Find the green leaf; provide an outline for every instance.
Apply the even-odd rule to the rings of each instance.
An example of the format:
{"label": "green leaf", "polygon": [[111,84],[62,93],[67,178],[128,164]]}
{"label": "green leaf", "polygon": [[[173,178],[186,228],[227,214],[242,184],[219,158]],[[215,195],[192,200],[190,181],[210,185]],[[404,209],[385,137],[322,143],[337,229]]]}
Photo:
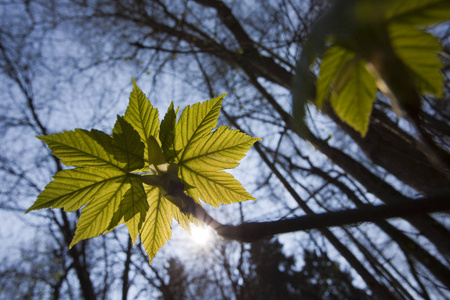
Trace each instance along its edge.
{"label": "green leaf", "polygon": [[126,163],[127,167],[127,171],[130,171],[142,168],[144,165],[144,144],[141,142],[139,134],[137,132],[123,117],[117,116],[117,120],[113,130],[113,144],[121,151],[117,151],[115,156],[118,160]]}
{"label": "green leaf", "polygon": [[172,232],[171,228],[174,205],[162,196],[159,188],[150,186],[145,186],[149,208],[146,218],[141,230],[141,240],[148,255],[151,263],[154,257],[162,246],[170,239]]}
{"label": "green leaf", "polygon": [[134,244],[140,231],[146,215],[149,208],[146,198],[146,194],[143,186],[141,182],[138,177],[130,177],[130,181],[131,187],[125,194],[119,205],[118,210],[114,214],[110,223],[108,227],[108,230],[115,228],[123,219],[126,224],[132,238],[133,244]]}
{"label": "green leaf", "polygon": [[175,138],[176,114],[174,108],[173,102],[171,102],[167,112],[164,117],[164,118],[161,122],[160,132],[159,136],[161,143],[163,152],[166,158],[166,161],[170,163],[177,156],[177,152],[175,150],[174,140]]}
{"label": "green leaf", "polygon": [[239,160],[245,156],[245,152],[259,139],[250,137],[236,130],[230,130],[224,126],[219,128],[214,132],[210,132],[216,125],[224,95],[185,109],[182,114],[178,123],[175,137],[176,148],[181,153],[177,162],[180,168],[180,175],[184,183],[192,187],[187,192],[194,200],[200,199],[213,206],[217,206],[221,203],[227,204],[235,202],[254,199],[231,174],[219,170],[237,167]]}
{"label": "green leaf", "polygon": [[209,100],[202,103],[198,103],[191,106],[187,106],[184,110],[176,126],[175,141],[175,148],[178,153],[179,151],[178,157],[181,162],[183,158],[184,149],[189,147],[189,145],[211,132],[216,126],[222,102],[226,94]]}
{"label": "green leaf", "polygon": [[343,71],[351,74],[342,89],[338,94],[332,92],[331,104],[338,116],[345,122],[359,132],[360,132],[363,137],[367,133],[371,111],[372,111],[372,104],[375,99],[377,88],[375,81],[371,74],[366,69],[364,60],[353,60],[351,65],[346,67],[351,69]]}
{"label": "green leaf", "polygon": [[161,165],[166,163],[165,157],[155,137],[151,136],[148,139],[148,144],[149,160],[149,164],[152,165],[156,166]]}
{"label": "green leaf", "polygon": [[407,26],[397,26],[389,26],[389,31],[392,45],[397,55],[412,72],[416,87],[420,94],[424,94],[429,93],[441,97],[443,93],[444,83],[444,79],[440,70],[444,66],[437,55],[441,50],[441,46],[437,38],[430,34],[423,31],[413,29]]}
{"label": "green leaf", "polygon": [[255,200],[242,186],[240,182],[235,179],[231,174],[223,171],[200,171],[197,169],[193,169],[183,166],[180,169],[180,173],[183,181],[192,186],[187,192],[193,199],[200,199],[213,206],[217,207],[221,204],[229,204],[249,200]]}
{"label": "green leaf", "polygon": [[83,167],[93,166],[100,167],[111,165],[122,169],[126,168],[127,164],[118,160],[117,159],[114,153],[113,141],[111,137],[101,131],[95,130],[88,131],[80,129],[75,129],[75,131],[68,131],[46,136],[38,136],[38,138],[46,143],[52,151],[54,155],[61,159],[62,163],[68,166]]}
{"label": "green leaf", "polygon": [[[187,200],[169,193],[175,182],[178,188],[184,187],[197,202],[199,198],[213,205],[253,199],[233,176],[220,170],[236,167],[250,147],[259,139],[250,137],[236,130],[223,126],[212,132],[216,125],[224,95],[186,108],[176,124],[176,112],[171,104],[159,130],[158,114],[133,80],[134,87],[125,117],[118,116],[111,136],[98,130],[87,131],[78,129],[49,136],[40,137],[65,164],[79,168],[58,172],[28,211],[44,208],[63,208],[68,211],[82,209],[75,234],[70,247],[82,240],[104,234],[122,223],[126,223],[134,245],[139,234],[151,261],[170,237],[172,218],[176,219],[180,226],[189,232],[191,222],[199,223],[194,217],[180,211]],[[138,175],[139,172],[148,171],[148,167],[143,169],[146,160],[150,164],[153,173]],[[183,181],[184,177],[190,181]]]}
{"label": "green leaf", "polygon": [[74,211],[89,203],[94,199],[106,197],[110,194],[109,190],[115,190],[121,187],[123,179],[126,177],[126,173],[116,168],[107,168],[88,167],[69,170],[64,170],[59,172],[54,176],[54,180],[48,184],[38,197],[36,201],[27,211],[35,210],[45,208],[64,208],[65,211]]}
{"label": "green leaf", "polygon": [[124,117],[126,121],[130,123],[133,127],[139,134],[141,138],[145,145],[144,155],[145,161],[149,161],[148,144],[148,140],[150,136],[158,137],[159,133],[159,114],[157,109],[152,106],[150,102],[147,98],[145,94],[138,88],[134,79],[133,80],[133,84],[134,88],[130,95],[129,104]]}
{"label": "green leaf", "polygon": [[317,81],[317,90],[316,105],[321,108],[324,100],[328,97],[331,88],[333,88],[332,83],[337,80],[337,76],[345,65],[347,63],[354,58],[355,54],[341,47],[337,46],[333,46],[326,51],[321,63],[320,68],[320,73],[319,77]]}
{"label": "green leaf", "polygon": [[448,21],[450,9],[450,1],[446,0],[414,0],[402,1],[398,0],[396,1],[389,1],[386,11],[386,20],[390,23],[400,23],[415,26],[427,26],[443,22]]}
{"label": "green leaf", "polygon": [[120,202],[124,199],[125,195],[132,186],[132,182],[136,179],[132,175],[126,174],[125,175],[114,180],[108,181],[102,193],[97,193],[92,199],[87,206],[82,209],[81,215],[78,221],[75,235],[69,247],[71,247],[82,240],[97,236],[102,233],[107,233],[108,229],[114,214],[118,210]]}
{"label": "green leaf", "polygon": [[253,138],[237,130],[230,130],[228,126],[221,126],[215,131],[210,133],[189,145],[184,151],[183,160],[179,162],[179,166],[183,166],[190,169],[194,169],[200,171],[214,171],[234,168],[239,165],[238,161],[245,157],[245,154],[255,142],[262,139],[257,138]]}

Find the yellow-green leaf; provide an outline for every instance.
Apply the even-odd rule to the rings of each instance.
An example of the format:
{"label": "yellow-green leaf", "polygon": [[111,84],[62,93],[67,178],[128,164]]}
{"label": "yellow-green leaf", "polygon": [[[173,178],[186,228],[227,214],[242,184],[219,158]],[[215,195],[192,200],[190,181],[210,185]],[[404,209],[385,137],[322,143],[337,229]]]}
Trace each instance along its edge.
{"label": "yellow-green leaf", "polygon": [[89,203],[94,199],[103,197],[110,193],[107,191],[120,188],[125,177],[126,173],[116,168],[107,168],[87,167],[68,170],[64,170],[59,172],[54,176],[54,180],[49,183],[38,197],[36,201],[27,211],[48,208],[63,208],[67,211],[74,211]]}
{"label": "yellow-green leaf", "polygon": [[[48,184],[35,203],[28,211],[49,207],[70,210],[82,209],[75,234],[70,247],[82,240],[104,234],[121,224],[126,223],[134,245],[139,234],[151,261],[159,250],[171,236],[171,226],[173,217],[186,231],[190,232],[190,223],[198,223],[194,216],[181,212],[179,207],[184,207],[185,198],[174,196],[170,192],[174,185],[182,187],[199,203],[199,198],[217,207],[221,203],[228,203],[253,199],[233,176],[220,170],[237,167],[239,161],[258,138],[253,138],[224,126],[212,132],[216,125],[224,95],[186,108],[176,124],[176,112],[172,103],[162,123],[161,132],[159,127],[158,114],[133,80],[134,87],[125,117],[117,117],[112,136],[97,130],[87,131],[79,129],[50,136],[40,137],[65,164],[79,168],[59,172],[54,176],[55,180]],[[151,170],[151,174],[139,174]],[[143,168],[146,160],[150,165]]]}
{"label": "yellow-green leaf", "polygon": [[126,121],[130,123],[133,127],[139,134],[141,138],[145,145],[144,157],[147,162],[148,160],[148,138],[151,136],[158,137],[159,133],[159,114],[157,109],[152,106],[150,102],[147,98],[145,94],[138,88],[134,79],[133,80],[133,84],[134,88],[130,95],[129,104],[124,117]]}
{"label": "yellow-green leaf", "polygon": [[237,130],[230,130],[228,126],[221,126],[215,131],[210,133],[190,144],[184,151],[183,159],[178,165],[201,172],[202,171],[214,171],[234,168],[239,165],[238,161],[242,159],[250,148],[260,138],[253,138]]}
{"label": "yellow-green leaf", "polygon": [[366,69],[364,60],[354,60],[352,66],[346,66],[353,69],[352,70],[351,74],[343,87],[338,94],[332,92],[331,104],[338,116],[345,122],[359,132],[360,132],[363,137],[367,133],[371,111],[372,111],[372,104],[375,99],[377,88],[375,81],[371,74]]}
{"label": "yellow-green leaf", "polygon": [[167,162],[171,163],[174,158],[175,158],[177,154],[175,150],[174,140],[175,138],[176,113],[174,109],[173,101],[171,103],[164,117],[165,118],[161,121],[160,132],[159,137],[161,142],[161,146]]}
{"label": "yellow-green leaf", "polygon": [[179,161],[183,160],[184,149],[189,147],[189,145],[211,132],[216,126],[222,102],[226,94],[209,100],[202,103],[198,103],[191,106],[187,106],[184,110],[176,126],[175,141],[175,148],[178,153]]}
{"label": "yellow-green leaf", "polygon": [[80,129],[76,129],[73,131],[67,131],[46,136],[39,136],[38,138],[46,143],[52,151],[54,155],[61,159],[62,163],[68,166],[83,167],[94,166],[99,167],[111,165],[122,169],[126,167],[126,162],[122,162],[116,159],[112,143],[112,138],[103,132],[96,130],[87,131]]}
{"label": "yellow-green leaf", "polygon": [[[132,186],[132,181],[136,179],[132,177],[134,175],[125,174],[124,176],[107,181],[103,189],[92,197],[87,206],[82,209],[82,212],[77,224],[75,235],[69,247],[71,247],[80,241],[88,238],[95,237],[102,233],[105,233],[108,229],[114,214],[118,210],[120,202],[123,200],[125,195]],[[97,171],[93,171],[94,174]]]}
{"label": "yellow-green leaf", "polygon": [[137,132],[123,117],[117,116],[117,120],[113,130],[113,145],[121,150],[115,152],[115,156],[118,160],[126,163],[127,167],[127,171],[130,171],[142,168],[144,165],[144,144],[141,142],[139,134]]}
{"label": "yellow-green leaf", "polygon": [[345,65],[347,63],[354,58],[355,54],[341,47],[337,46],[333,46],[326,51],[321,63],[319,77],[317,81],[317,90],[316,105],[321,109],[323,102],[328,96],[332,87],[332,83],[337,80],[336,76],[337,76]]}
{"label": "yellow-green leaf", "polygon": [[108,230],[115,228],[122,220],[126,223],[128,229],[133,243],[134,244],[141,229],[141,227],[145,219],[146,214],[149,208],[146,198],[146,194],[143,186],[141,182],[138,177],[130,177],[129,181],[131,186],[124,196],[119,205],[118,210],[114,214],[108,228]]}
{"label": "yellow-green leaf", "polygon": [[148,157],[150,166],[151,165],[158,166],[166,163],[165,157],[159,144],[155,137],[151,136],[148,139],[148,148],[149,155]]}
{"label": "yellow-green leaf", "polygon": [[441,50],[441,46],[437,38],[430,34],[423,31],[413,29],[408,26],[402,26],[398,25],[389,27],[389,32],[393,48],[397,55],[412,72],[416,87],[418,92],[422,94],[430,93],[440,98],[443,93],[444,83],[444,79],[440,70],[444,66],[437,55]]}
{"label": "yellow-green leaf", "polygon": [[192,186],[187,192],[192,198],[201,200],[213,206],[217,207],[221,204],[229,204],[242,201],[255,199],[242,187],[241,183],[234,178],[231,174],[223,171],[200,171],[196,169],[192,169],[185,166],[180,166],[180,173],[183,181]]}
{"label": "yellow-green leaf", "polygon": [[148,255],[151,262],[159,250],[167,241],[171,236],[172,230],[171,228],[173,212],[172,210],[175,206],[161,195],[159,188],[150,186],[145,186],[149,208],[145,221],[141,229],[141,240]]}

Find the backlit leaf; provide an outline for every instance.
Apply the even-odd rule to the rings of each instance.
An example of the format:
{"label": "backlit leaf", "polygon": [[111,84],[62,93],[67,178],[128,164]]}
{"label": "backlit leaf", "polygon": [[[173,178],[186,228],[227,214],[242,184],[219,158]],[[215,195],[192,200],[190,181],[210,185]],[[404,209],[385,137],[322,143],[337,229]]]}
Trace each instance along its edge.
{"label": "backlit leaf", "polygon": [[199,224],[194,215],[181,212],[180,207],[186,207],[185,201],[189,201],[191,205],[193,200],[179,195],[181,187],[199,203],[199,198],[217,207],[221,203],[230,203],[254,198],[229,174],[221,170],[236,167],[252,145],[258,140],[236,130],[223,126],[212,132],[216,125],[224,95],[186,108],[177,124],[175,111],[172,102],[159,128],[158,114],[133,80],[134,89],[130,96],[130,102],[124,117],[118,116],[111,136],[98,130],[87,131],[78,129],[49,136],[40,137],[65,164],[79,168],[58,172],[28,211],[44,208],[63,208],[68,211],[82,209],[75,234],[70,247],[82,240],[104,234],[125,222],[134,244],[139,235],[151,261],[159,250],[172,235],[172,218],[176,219],[180,226],[190,232],[190,223]]}
{"label": "backlit leaf", "polygon": [[65,211],[74,211],[89,203],[93,200],[108,194],[110,189],[115,190],[120,188],[126,174],[122,171],[116,168],[109,168],[88,167],[69,170],[64,170],[59,172],[54,176],[54,180],[49,183],[41,193],[34,204],[27,211],[35,210],[45,208],[64,208]]}
{"label": "backlit leaf", "polygon": [[240,182],[235,179],[232,174],[222,171],[201,171],[183,166],[180,169],[181,176],[184,181],[193,187],[186,192],[194,199],[200,199],[213,206],[217,207],[221,204],[229,204],[247,200],[255,200],[242,186]]}
{"label": "backlit leaf", "polygon": [[149,208],[146,218],[141,230],[141,240],[148,255],[151,263],[152,260],[162,246],[170,239],[172,232],[171,228],[173,212],[172,210],[175,206],[162,196],[158,187],[145,186]]}
{"label": "backlit leaf", "polygon": [[127,166],[127,171],[130,171],[142,168],[144,165],[144,161],[143,157],[144,151],[144,144],[141,142],[139,134],[137,132],[123,117],[117,116],[117,120],[113,130],[113,144],[122,151],[116,151],[116,158],[121,161],[126,162]]}
{"label": "backlit leaf", "polygon": [[344,65],[352,59],[355,55],[355,54],[341,47],[337,46],[333,46],[326,51],[321,63],[320,68],[320,72],[319,77],[317,81],[317,90],[316,105],[321,108],[324,100],[328,97],[331,88],[333,88],[332,83],[336,81],[336,77],[342,69]]}
{"label": "backlit leaf", "polygon": [[98,167],[112,165],[122,169],[126,167],[126,162],[122,162],[116,159],[112,143],[113,143],[112,138],[103,132],[96,130],[88,131],[80,129],[75,129],[74,131],[70,131],[44,136],[39,136],[38,138],[46,143],[52,151],[54,155],[61,159],[62,163],[68,166],[82,167],[93,166],[97,166]]}
{"label": "backlit leaf", "polygon": [[331,104],[337,115],[345,122],[359,132],[360,132],[363,137],[367,133],[371,111],[372,111],[372,104],[375,99],[377,88],[375,81],[371,74],[366,69],[364,60],[354,60],[352,66],[346,66],[352,68],[350,74],[351,74],[339,93],[332,93]]}
{"label": "backlit leaf", "polygon": [[104,188],[101,193],[96,193],[87,206],[83,208],[77,224],[77,228],[73,239],[70,246],[71,247],[80,241],[88,238],[95,237],[102,233],[108,231],[109,225],[113,217],[114,213],[118,210],[120,202],[124,199],[125,195],[132,186],[132,181],[136,179],[130,175],[125,175],[113,180],[107,181]]}
{"label": "backlit leaf", "polygon": [[151,136],[149,136],[147,140],[148,141],[149,165],[153,165],[157,166],[166,163],[165,157],[159,144],[155,137]]}
{"label": "backlit leaf", "polygon": [[157,137],[159,134],[159,114],[157,109],[152,106],[150,102],[147,98],[145,94],[138,88],[134,79],[133,80],[133,90],[130,95],[129,104],[125,113],[124,117],[126,121],[130,123],[133,127],[139,134],[141,138],[145,145],[144,159],[148,162],[148,140],[149,136]]}
{"label": "backlit leaf", "polygon": [[140,230],[145,219],[146,214],[149,208],[146,198],[146,194],[142,182],[136,177],[130,177],[130,182],[131,186],[125,194],[123,199],[120,203],[118,209],[114,214],[110,223],[108,227],[108,230],[115,228],[123,220],[126,224],[134,245]]}
{"label": "backlit leaf", "polygon": [[222,102],[226,94],[220,96],[209,100],[202,103],[198,103],[191,106],[187,106],[184,110],[176,126],[175,143],[175,148],[178,152],[179,161],[183,160],[184,149],[189,147],[189,145],[211,132],[216,126]]}
{"label": "backlit leaf", "polygon": [[389,31],[393,48],[398,56],[412,72],[418,92],[422,94],[430,93],[439,97],[443,95],[444,79],[441,71],[442,63],[436,54],[441,50],[441,46],[437,38],[430,34],[423,31],[413,29],[406,26],[390,26]]}
{"label": "backlit leaf", "polygon": [[253,138],[237,130],[230,130],[228,126],[221,126],[215,131],[208,134],[202,138],[189,145],[184,151],[183,160],[178,163],[182,166],[200,171],[212,171],[235,168],[239,165],[238,161],[242,159],[250,148],[260,138]]}
{"label": "backlit leaf", "polygon": [[216,125],[224,95],[218,97],[185,109],[182,114],[178,123],[175,137],[176,149],[181,151],[177,162],[180,168],[179,174],[184,182],[191,187],[186,192],[195,200],[200,199],[211,205],[216,206],[220,203],[227,204],[240,201],[254,199],[231,174],[219,170],[234,168],[238,165],[238,161],[244,157],[246,152],[258,140],[236,130],[230,130],[225,126],[220,127],[214,132],[210,132]]}
{"label": "backlit leaf", "polygon": [[164,154],[166,158],[166,161],[170,163],[175,158],[177,154],[175,150],[174,141],[175,137],[176,114],[174,109],[173,102],[172,102],[168,109],[167,113],[165,114],[164,118],[161,122],[160,132],[159,137],[161,142],[161,146]]}

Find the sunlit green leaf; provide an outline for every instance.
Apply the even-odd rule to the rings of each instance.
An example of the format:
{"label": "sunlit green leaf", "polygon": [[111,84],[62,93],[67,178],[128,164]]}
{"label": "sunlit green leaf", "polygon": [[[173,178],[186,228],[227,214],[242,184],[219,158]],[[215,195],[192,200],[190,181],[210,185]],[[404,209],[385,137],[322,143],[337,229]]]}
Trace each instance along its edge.
{"label": "sunlit green leaf", "polygon": [[371,74],[366,69],[364,60],[353,60],[353,64],[346,67],[351,68],[351,74],[342,89],[339,93],[332,93],[331,104],[336,113],[343,121],[347,123],[364,136],[367,132],[369,123],[370,116],[372,109],[372,104],[375,99],[377,88],[375,81]]}
{"label": "sunlit green leaf", "polygon": [[101,192],[95,194],[95,197],[92,197],[90,202],[82,210],[81,215],[78,221],[75,235],[71,243],[70,247],[82,240],[97,236],[102,233],[109,230],[108,229],[114,214],[118,210],[120,202],[124,199],[125,195],[132,186],[132,181],[135,180],[131,175],[122,175],[124,176],[106,182],[105,187]]}
{"label": "sunlit green leaf", "polygon": [[109,189],[116,189],[121,186],[121,182],[127,174],[116,168],[109,168],[87,167],[69,170],[64,170],[59,172],[54,176],[54,180],[49,183],[41,193],[34,204],[27,211],[35,210],[45,208],[63,208],[67,211],[74,211],[91,202],[92,200],[107,194]]}
{"label": "sunlit green leaf", "polygon": [[136,177],[130,177],[130,188],[125,194],[119,205],[118,210],[114,214],[110,223],[108,227],[108,230],[112,229],[119,225],[122,219],[126,224],[132,238],[133,244],[134,244],[140,231],[142,225],[145,219],[146,214],[149,208],[146,198],[146,194],[143,186],[141,181]]}
{"label": "sunlit green leaf", "polygon": [[118,116],[116,123],[113,130],[113,144],[122,151],[115,151],[115,157],[120,161],[126,162],[128,169],[127,171],[130,171],[142,168],[144,165],[144,144],[141,142],[140,137],[136,130],[122,117]]}
{"label": "sunlit green leaf", "polygon": [[444,80],[441,71],[442,63],[436,54],[441,50],[441,46],[437,38],[430,34],[422,31],[413,29],[407,26],[390,26],[389,31],[393,48],[396,53],[399,57],[413,73],[413,77],[418,91],[422,94],[430,93],[439,97],[442,96]]}
{"label": "sunlit green leaf", "polygon": [[68,166],[82,167],[93,166],[97,166],[98,167],[112,165],[121,168],[126,168],[126,162],[121,162],[115,158],[112,138],[103,132],[96,130],[88,131],[80,129],[44,136],[39,136],[38,138],[46,143],[52,151],[54,155],[61,159],[62,163]]}
{"label": "sunlit green leaf", "polygon": [[212,171],[235,168],[239,165],[238,161],[242,159],[250,148],[260,138],[253,138],[237,130],[230,130],[228,126],[221,126],[215,131],[210,133],[190,144],[184,151],[183,160],[179,162],[179,165],[190,169],[194,169],[200,171]]}
{"label": "sunlit green leaf", "polygon": [[183,157],[184,149],[189,147],[189,145],[211,132],[216,126],[222,102],[226,94],[209,100],[202,103],[198,103],[191,106],[187,106],[184,110],[176,126],[175,143],[175,148],[178,153],[179,160],[182,161]]}
{"label": "sunlit green leaf", "polygon": [[175,150],[174,140],[175,138],[176,113],[175,112],[173,102],[172,102],[168,109],[167,113],[165,114],[164,118],[161,122],[160,132],[159,137],[161,142],[161,146],[167,162],[171,162],[175,158],[177,154]]}
{"label": "sunlit green leaf", "polygon": [[[43,208],[63,208],[70,211],[82,208],[76,231],[70,247],[82,240],[104,234],[125,222],[134,244],[139,234],[151,261],[159,250],[171,236],[172,217],[189,233],[190,223],[199,224],[192,214],[184,214],[179,207],[185,207],[186,198],[175,195],[170,189],[174,186],[183,187],[199,204],[199,198],[217,207],[219,203],[230,203],[249,199],[253,199],[233,176],[221,170],[236,167],[239,161],[258,138],[253,138],[224,126],[212,132],[216,125],[224,95],[186,108],[176,124],[176,112],[171,104],[159,130],[158,114],[133,80],[134,87],[125,117],[118,116],[111,136],[98,130],[87,131],[79,129],[49,136],[40,137],[65,164],[79,168],[58,172],[40,195],[35,203],[28,211]],[[143,168],[146,160],[150,164]]]}
{"label": "sunlit green leaf", "polygon": [[176,138],[176,149],[181,149],[178,161],[181,179],[192,188],[188,189],[187,193],[196,200],[200,199],[211,205],[217,206],[221,203],[226,204],[245,200],[254,199],[231,174],[219,170],[236,167],[240,159],[245,156],[245,152],[259,139],[250,137],[236,130],[230,130],[226,127],[220,127],[214,132],[210,131],[216,126],[223,96],[218,97],[185,109],[177,125]]}
{"label": "sunlit green leaf", "polygon": [[149,208],[146,218],[141,230],[141,240],[148,255],[151,263],[152,260],[162,246],[170,239],[172,232],[171,228],[173,212],[172,210],[175,206],[162,196],[158,187],[145,186]]}
{"label": "sunlit green leaf", "polygon": [[167,163],[166,162],[165,157],[159,144],[155,137],[151,136],[148,139],[149,164],[152,165],[156,166]]}
{"label": "sunlit green leaf", "polygon": [[317,81],[317,90],[316,105],[321,108],[323,101],[327,98],[329,94],[331,89],[333,88],[332,83],[337,80],[337,76],[342,69],[345,64],[349,62],[355,55],[355,54],[341,47],[337,46],[333,46],[326,51],[321,63],[320,68],[320,72],[319,77]]}
{"label": "sunlit green leaf", "polygon": [[213,206],[217,207],[221,204],[229,204],[241,201],[250,200],[254,200],[254,199],[231,174],[223,171],[199,171],[195,169],[191,169],[185,166],[180,168],[181,177],[184,181],[193,187],[186,192],[194,199],[200,199]]}
{"label": "sunlit green leaf", "polygon": [[148,160],[148,138],[151,136],[157,137],[159,134],[159,114],[157,109],[152,106],[150,102],[147,98],[145,94],[137,87],[136,83],[133,78],[133,84],[134,88],[130,95],[130,99],[129,104],[124,116],[126,121],[130,123],[139,134],[141,138],[145,145],[145,153],[144,157],[147,162]]}

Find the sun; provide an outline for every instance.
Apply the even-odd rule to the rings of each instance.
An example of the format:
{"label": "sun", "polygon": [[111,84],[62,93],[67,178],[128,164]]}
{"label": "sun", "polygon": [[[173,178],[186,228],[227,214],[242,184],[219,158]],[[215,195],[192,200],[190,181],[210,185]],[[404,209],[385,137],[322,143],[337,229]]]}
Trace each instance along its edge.
{"label": "sun", "polygon": [[191,225],[191,239],[199,246],[205,246],[211,241],[213,236],[212,231],[208,226],[202,227],[198,227],[194,225]]}

